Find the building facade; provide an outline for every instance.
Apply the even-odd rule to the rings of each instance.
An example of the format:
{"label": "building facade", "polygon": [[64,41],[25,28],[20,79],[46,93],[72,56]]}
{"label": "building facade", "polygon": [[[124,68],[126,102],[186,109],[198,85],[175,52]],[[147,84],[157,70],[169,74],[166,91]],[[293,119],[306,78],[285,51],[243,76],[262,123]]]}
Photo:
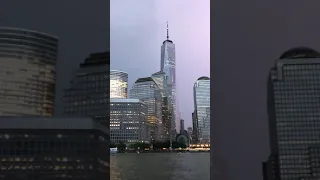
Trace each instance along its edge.
{"label": "building facade", "polygon": [[160,71],[160,72],[153,73],[151,77],[158,87],[160,91],[162,98],[162,138],[164,141],[169,140],[170,140],[170,136],[171,134],[171,139],[172,141],[175,136],[170,132],[171,129],[174,130],[174,126],[172,129],[172,120],[173,108],[169,94],[167,86],[167,77],[165,73]]}
{"label": "building facade", "polygon": [[130,97],[133,98],[142,100],[147,106],[148,107],[147,118],[148,123],[150,127],[151,139],[153,141],[160,141],[163,139],[162,120],[162,98],[161,91],[157,85],[151,77],[146,77],[148,78],[139,78],[134,84],[130,92]]}
{"label": "building facade", "polygon": [[187,130],[189,137],[192,137],[193,128],[192,127],[188,127]]}
{"label": "building facade", "polygon": [[56,68],[58,49],[58,39],[57,37],[40,32],[16,28],[0,27],[0,60],[1,64],[0,69],[1,78],[0,83],[0,116],[52,116],[54,112],[55,86],[56,82]]}
{"label": "building facade", "polygon": [[184,120],[182,118],[180,121],[180,133],[185,130],[184,124]]}
{"label": "building facade", "polygon": [[320,161],[319,151],[320,143],[320,104],[319,100],[320,94],[320,54],[314,50],[307,48],[295,48],[287,51],[276,61],[276,65],[271,69],[268,81],[268,111],[271,154],[269,160],[264,165],[264,175],[265,179],[298,180],[308,180],[319,179],[320,169],[319,163]]}
{"label": "building facade", "polygon": [[110,94],[109,90],[110,76],[110,65],[110,52],[104,52],[100,53],[95,53],[86,58],[84,63],[80,65],[80,67],[77,71],[72,81],[71,80],[70,88],[67,89],[63,98],[65,104],[64,113],[67,116],[87,117],[91,117],[99,121],[103,124],[109,127],[109,98]]}
{"label": "building facade", "polygon": [[21,180],[30,179],[34,180],[47,179],[72,179],[76,180],[80,179],[97,180],[109,179],[110,174],[109,139],[108,128],[89,118],[63,118],[41,117],[0,117],[0,155],[1,159],[0,170],[0,180]]}
{"label": "building facade", "polygon": [[167,86],[166,86],[168,94],[168,100],[170,100],[173,107],[171,122],[170,125],[171,123],[170,129],[171,127],[171,133],[176,133],[176,120],[179,120],[178,115],[179,115],[178,111],[178,107],[176,101],[176,68],[175,45],[172,40],[169,39],[168,26],[167,24],[167,38],[163,43],[161,47],[161,72],[165,73],[167,77]]}
{"label": "building facade", "polygon": [[110,134],[111,134],[110,138],[112,143],[123,143],[127,144],[142,143],[150,143],[150,137],[149,126],[147,121],[148,107],[144,102],[138,99],[125,99],[115,98],[110,100]]}
{"label": "building facade", "polygon": [[194,85],[194,100],[195,118],[195,122],[196,128],[194,127],[195,131],[197,140],[200,143],[210,143],[210,79],[207,77],[200,77],[196,82]]}
{"label": "building facade", "polygon": [[125,72],[120,71],[116,70],[111,70],[110,73],[110,98],[127,98],[128,80],[128,74]]}

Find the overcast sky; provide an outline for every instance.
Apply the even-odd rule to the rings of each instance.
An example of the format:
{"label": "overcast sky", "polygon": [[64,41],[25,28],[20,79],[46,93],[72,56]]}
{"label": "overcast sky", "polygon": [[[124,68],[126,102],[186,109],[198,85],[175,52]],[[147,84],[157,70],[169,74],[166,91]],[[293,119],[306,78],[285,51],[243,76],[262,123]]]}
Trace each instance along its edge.
{"label": "overcast sky", "polygon": [[[185,128],[192,125],[192,118],[191,114],[194,110],[193,97],[193,85],[197,79],[202,76],[206,76],[210,77],[210,0],[203,0],[199,1],[189,0],[111,0],[111,12],[110,16],[111,39],[110,43],[111,49],[111,69],[126,71],[129,75],[129,85],[130,89],[136,78],[147,77],[160,70],[160,50],[162,43],[166,38],[166,21],[169,21],[169,34],[170,38],[176,45],[177,96],[182,119],[185,119]],[[178,131],[180,129],[179,124],[177,124]]]}

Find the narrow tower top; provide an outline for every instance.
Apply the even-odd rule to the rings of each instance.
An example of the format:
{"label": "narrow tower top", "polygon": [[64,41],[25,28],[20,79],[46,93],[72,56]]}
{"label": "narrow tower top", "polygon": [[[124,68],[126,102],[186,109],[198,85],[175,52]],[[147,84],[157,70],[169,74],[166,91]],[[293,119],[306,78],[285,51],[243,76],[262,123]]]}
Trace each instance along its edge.
{"label": "narrow tower top", "polygon": [[169,40],[169,34],[168,21],[167,22],[167,40]]}
{"label": "narrow tower top", "polygon": [[167,22],[167,39],[162,43],[165,44],[163,43],[168,42],[173,43],[169,38],[169,33],[168,20]]}

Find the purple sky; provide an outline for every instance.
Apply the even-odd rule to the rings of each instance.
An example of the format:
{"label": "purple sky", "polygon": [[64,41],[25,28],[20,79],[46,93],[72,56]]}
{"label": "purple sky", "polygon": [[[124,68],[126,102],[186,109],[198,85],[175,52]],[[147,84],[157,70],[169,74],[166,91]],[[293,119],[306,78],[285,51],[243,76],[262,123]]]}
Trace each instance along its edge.
{"label": "purple sky", "polygon": [[[151,74],[160,70],[160,48],[163,41],[166,37],[166,21],[169,21],[169,34],[170,38],[176,45],[177,85],[177,93],[182,119],[185,119],[185,128],[192,126],[192,119],[191,114],[194,110],[193,97],[193,84],[200,76],[210,76],[210,0],[204,0],[199,1],[189,0],[160,0],[140,0],[136,1],[124,0],[111,0],[111,25],[110,43],[111,49],[111,69],[123,70],[129,74],[129,89],[137,78],[150,76]],[[180,128],[178,122],[177,124],[178,131]]]}

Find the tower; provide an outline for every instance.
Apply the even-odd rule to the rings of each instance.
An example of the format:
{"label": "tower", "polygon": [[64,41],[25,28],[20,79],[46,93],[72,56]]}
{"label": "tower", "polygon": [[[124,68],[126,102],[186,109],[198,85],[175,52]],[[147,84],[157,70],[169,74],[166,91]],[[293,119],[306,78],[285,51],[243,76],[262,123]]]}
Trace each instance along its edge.
{"label": "tower", "polygon": [[167,24],[167,38],[163,43],[161,47],[161,72],[165,73],[167,77],[167,86],[168,98],[171,102],[169,103],[170,107],[171,105],[173,106],[168,108],[172,110],[172,116],[170,128],[171,139],[174,138],[174,134],[176,134],[176,122],[178,113],[176,101],[176,68],[175,49],[175,45],[172,40],[169,39],[169,33],[168,22]]}

